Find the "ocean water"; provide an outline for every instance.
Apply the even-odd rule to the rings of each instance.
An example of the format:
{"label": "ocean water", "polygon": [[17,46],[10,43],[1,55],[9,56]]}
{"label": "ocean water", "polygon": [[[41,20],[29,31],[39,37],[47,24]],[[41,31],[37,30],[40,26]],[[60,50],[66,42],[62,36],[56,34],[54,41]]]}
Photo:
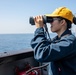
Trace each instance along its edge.
{"label": "ocean water", "polygon": [[[31,48],[30,43],[31,39],[33,38],[34,34],[0,34],[0,53],[1,51],[5,51],[14,50],[12,51],[17,50],[22,50]],[[50,34],[50,36],[51,38],[55,36],[55,34]]]}

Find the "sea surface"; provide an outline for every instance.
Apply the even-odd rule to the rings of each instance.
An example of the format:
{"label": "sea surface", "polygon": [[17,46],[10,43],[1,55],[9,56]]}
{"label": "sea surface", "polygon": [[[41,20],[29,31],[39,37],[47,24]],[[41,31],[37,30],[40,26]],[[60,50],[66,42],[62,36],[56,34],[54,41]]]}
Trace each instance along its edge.
{"label": "sea surface", "polygon": [[[22,50],[31,48],[30,43],[31,39],[33,38],[34,34],[0,34],[0,53],[1,51],[5,51],[14,50],[12,51],[17,50]],[[57,34],[50,34],[50,37],[52,38]]]}

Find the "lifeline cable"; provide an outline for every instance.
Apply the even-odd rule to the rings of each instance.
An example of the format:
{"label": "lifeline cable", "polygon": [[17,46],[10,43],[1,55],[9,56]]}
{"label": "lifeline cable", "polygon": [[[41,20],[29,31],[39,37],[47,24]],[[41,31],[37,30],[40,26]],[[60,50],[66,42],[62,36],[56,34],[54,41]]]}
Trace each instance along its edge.
{"label": "lifeline cable", "polygon": [[49,65],[50,64],[46,64],[38,67],[31,68],[30,70],[26,71],[26,75],[27,74],[32,71],[36,69],[41,69]]}

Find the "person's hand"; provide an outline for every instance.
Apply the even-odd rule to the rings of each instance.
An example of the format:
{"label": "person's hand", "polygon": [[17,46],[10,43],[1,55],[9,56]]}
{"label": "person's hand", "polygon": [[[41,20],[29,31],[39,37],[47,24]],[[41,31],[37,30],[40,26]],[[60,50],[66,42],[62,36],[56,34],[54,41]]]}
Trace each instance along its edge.
{"label": "person's hand", "polygon": [[43,19],[42,16],[37,16],[34,18],[35,24],[37,28],[44,27]]}

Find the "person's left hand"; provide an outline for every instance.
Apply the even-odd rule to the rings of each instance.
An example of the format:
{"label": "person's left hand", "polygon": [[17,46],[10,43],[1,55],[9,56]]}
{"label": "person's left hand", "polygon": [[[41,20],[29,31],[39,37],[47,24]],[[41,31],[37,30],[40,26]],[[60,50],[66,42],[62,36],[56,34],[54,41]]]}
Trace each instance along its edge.
{"label": "person's left hand", "polygon": [[35,24],[37,28],[44,27],[43,19],[42,16],[37,16],[34,18]]}

